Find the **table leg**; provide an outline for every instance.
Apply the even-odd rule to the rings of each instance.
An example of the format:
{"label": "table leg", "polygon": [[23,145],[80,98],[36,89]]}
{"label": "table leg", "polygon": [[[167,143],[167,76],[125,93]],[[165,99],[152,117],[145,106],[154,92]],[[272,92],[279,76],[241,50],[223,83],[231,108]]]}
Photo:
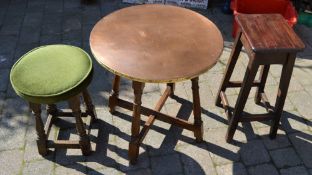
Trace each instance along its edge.
{"label": "table leg", "polygon": [[193,108],[194,120],[194,124],[196,128],[196,130],[194,130],[194,136],[196,137],[196,141],[199,142],[203,140],[203,123],[201,119],[201,110],[200,101],[199,90],[198,81],[198,77],[191,79],[192,83],[192,87],[193,101]]}
{"label": "table leg", "polygon": [[109,98],[109,112],[111,113],[115,112],[115,107],[117,106],[119,93],[120,77],[121,76],[115,75],[115,77],[113,81],[113,84],[112,91]]}
{"label": "table leg", "polygon": [[137,158],[139,154],[139,140],[140,128],[140,124],[141,104],[141,99],[143,91],[144,85],[144,83],[133,81],[133,85],[132,85],[134,92],[133,112],[132,118],[131,135],[131,140],[129,144],[129,151],[128,153],[130,161],[131,164],[135,164],[137,160]]}
{"label": "table leg", "polygon": [[167,83],[167,86],[170,87],[171,91],[170,92],[170,96],[171,98],[174,94],[175,87],[175,83]]}

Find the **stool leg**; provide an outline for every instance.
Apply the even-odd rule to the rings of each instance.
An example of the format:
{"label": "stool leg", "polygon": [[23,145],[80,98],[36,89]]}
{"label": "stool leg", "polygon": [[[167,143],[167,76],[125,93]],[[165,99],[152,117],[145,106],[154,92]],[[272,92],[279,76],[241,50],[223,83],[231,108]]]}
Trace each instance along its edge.
{"label": "stool leg", "polygon": [[132,85],[134,92],[133,112],[132,118],[131,135],[131,140],[129,144],[129,151],[128,153],[130,161],[131,164],[135,164],[137,160],[137,158],[139,154],[139,140],[140,126],[141,102],[142,104],[141,99],[142,95],[144,86],[144,83],[133,81],[133,85]]}
{"label": "stool leg", "polygon": [[295,54],[289,54],[287,60],[283,66],[279,85],[278,94],[276,99],[275,108],[275,118],[273,121],[270,131],[270,138],[272,139],[276,137],[277,132],[280,119],[282,114],[285,101],[287,94],[288,89],[294,65],[296,56]]}
{"label": "stool leg", "polygon": [[115,108],[118,102],[119,90],[120,80],[120,76],[116,75],[115,76],[115,77],[113,81],[113,86],[112,91],[109,98],[109,112],[111,113],[115,112]]}
{"label": "stool leg", "polygon": [[242,85],[234,110],[233,115],[230,120],[229,122],[229,126],[227,131],[226,140],[227,142],[231,142],[233,139],[234,134],[236,130],[239,120],[239,118],[241,114],[242,113],[250,91],[251,89],[252,84],[254,80],[259,66],[256,62],[254,58],[250,58],[247,69],[245,73],[244,79]]}
{"label": "stool leg", "polygon": [[255,96],[255,103],[258,104],[260,103],[261,99],[261,93],[265,92],[264,91],[265,85],[268,75],[270,67],[270,65],[263,65],[262,67],[261,65],[260,80],[260,84],[258,88],[257,89]]}
{"label": "stool leg", "polygon": [[41,118],[41,104],[29,103],[29,105],[35,117],[36,124],[37,140],[37,145],[39,154],[43,156],[47,155],[48,151],[47,144],[47,137],[45,133],[44,128],[43,122]]}
{"label": "stool leg", "polygon": [[87,89],[84,89],[82,93],[83,97],[86,107],[86,113],[91,116],[92,122],[96,120],[97,118],[94,105],[93,106],[92,100],[89,93]]}
{"label": "stool leg", "polygon": [[227,85],[230,79],[237,61],[242,47],[242,43],[240,39],[242,34],[243,33],[239,31],[236,38],[235,39],[234,46],[233,46],[231,54],[228,62],[227,65],[223,79],[217,94],[217,97],[215,103],[216,106],[220,106],[221,108],[221,99],[220,95],[221,91],[225,91],[227,87]]}
{"label": "stool leg", "polygon": [[193,103],[193,108],[194,120],[194,124],[196,129],[194,132],[194,136],[196,137],[196,141],[199,142],[203,141],[203,123],[201,119],[201,110],[200,101],[199,90],[198,81],[198,77],[191,79],[192,83],[192,87]]}
{"label": "stool leg", "polygon": [[91,152],[91,147],[89,138],[86,133],[84,126],[84,124],[81,117],[80,102],[79,96],[78,95],[69,99],[68,103],[69,103],[70,108],[71,108],[76,121],[76,129],[78,133],[79,137],[79,142],[83,155],[89,155]]}
{"label": "stool leg", "polygon": [[167,86],[171,88],[170,97],[174,96],[175,84],[176,83],[167,83]]}

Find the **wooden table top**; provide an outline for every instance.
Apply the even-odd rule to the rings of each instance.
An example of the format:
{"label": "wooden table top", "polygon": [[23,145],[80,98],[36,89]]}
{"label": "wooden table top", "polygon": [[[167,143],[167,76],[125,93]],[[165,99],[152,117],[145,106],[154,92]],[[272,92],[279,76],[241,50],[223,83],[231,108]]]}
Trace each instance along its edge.
{"label": "wooden table top", "polygon": [[256,52],[296,52],[304,50],[305,45],[293,30],[287,23],[285,19],[279,14],[239,14],[236,18],[237,21],[252,48]]}
{"label": "wooden table top", "polygon": [[167,83],[180,81],[196,77],[205,72],[215,65],[223,49],[223,39],[221,34],[217,27],[209,20],[205,17],[193,11],[175,6],[152,4],[154,5],[139,5],[126,8],[117,11],[103,18],[96,24],[91,33],[90,40],[91,51],[98,62],[110,71],[117,75],[141,82]]}

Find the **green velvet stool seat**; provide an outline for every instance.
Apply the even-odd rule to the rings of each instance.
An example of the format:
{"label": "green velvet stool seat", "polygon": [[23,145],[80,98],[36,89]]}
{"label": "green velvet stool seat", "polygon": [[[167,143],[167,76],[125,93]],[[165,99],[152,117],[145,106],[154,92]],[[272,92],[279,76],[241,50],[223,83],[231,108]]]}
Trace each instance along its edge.
{"label": "green velvet stool seat", "polygon": [[[38,150],[41,155],[46,155],[48,151],[48,148],[80,148],[85,156],[91,152],[90,145],[90,141],[85,129],[84,124],[81,117],[89,117],[89,121],[88,126],[96,119],[96,115],[92,101],[86,87],[91,83],[93,70],[92,65],[92,61],[89,55],[84,51],[77,47],[66,45],[48,45],[36,48],[23,55],[13,66],[11,70],[10,77],[11,83],[13,88],[18,95],[28,101],[31,109],[36,118],[36,129],[38,137],[37,142]],[[75,117],[77,131],[79,135],[79,141],[57,140],[47,140],[54,119],[61,116],[70,116]],[[65,100],[67,100],[72,112],[63,112],[57,109],[55,103]],[[44,127],[41,117],[41,104],[47,104],[48,119]],[[82,95],[86,106],[86,110],[83,114],[80,109],[80,95]]]}

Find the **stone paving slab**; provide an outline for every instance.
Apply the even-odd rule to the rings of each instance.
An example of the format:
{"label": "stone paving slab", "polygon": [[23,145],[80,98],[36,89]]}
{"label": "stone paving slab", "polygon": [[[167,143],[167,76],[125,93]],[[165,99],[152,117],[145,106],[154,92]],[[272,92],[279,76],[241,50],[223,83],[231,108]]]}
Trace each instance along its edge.
{"label": "stone paving slab", "polygon": [[[140,155],[137,166],[129,165],[127,153],[131,130],[131,112],[117,107],[118,113],[113,115],[108,112],[108,98],[111,90],[113,75],[98,64],[93,57],[95,75],[89,89],[96,108],[99,120],[93,127],[90,136],[92,151],[91,156],[82,156],[80,149],[51,149],[48,156],[42,157],[37,152],[34,118],[29,112],[27,103],[17,96],[9,82],[9,72],[14,62],[24,54],[35,47],[47,44],[57,44],[61,43],[79,46],[91,54],[89,43],[90,32],[97,21],[106,15],[116,10],[130,6],[118,0],[91,0],[87,3],[77,0],[0,0],[0,7],[0,171],[0,175],[21,174],[85,174],[96,175],[100,174],[119,175],[125,174],[134,175],[184,174],[233,175],[312,175],[312,39],[312,29],[301,25],[295,26],[295,31],[304,41],[306,48],[303,52],[298,54],[287,97],[277,138],[273,141],[268,137],[270,122],[257,122],[240,124],[235,134],[233,143],[225,143],[228,122],[223,109],[216,107],[214,102],[233,44],[231,33],[233,17],[222,13],[220,6],[216,5],[206,10],[194,10],[209,18],[218,26],[224,38],[224,50],[217,64],[210,70],[199,77],[199,82],[204,130],[204,143],[195,143],[193,133],[157,120],[147,135],[140,149]],[[161,112],[172,115],[176,115],[193,122],[191,81],[177,83],[175,93],[176,97],[167,101]],[[282,66],[274,65],[270,69],[267,85],[265,89],[270,102],[274,105]],[[146,84],[143,95],[143,105],[150,107],[154,106],[157,100],[166,87],[166,84]],[[70,123],[67,128],[53,127],[49,139],[64,138],[78,139],[75,129]],[[245,52],[241,52],[232,79],[237,80],[242,80],[247,66],[248,58]],[[133,92],[130,81],[122,78],[120,96],[128,100],[133,100]],[[259,113],[265,110],[261,107],[255,105],[253,101],[255,89],[253,88],[246,104],[245,111]],[[235,105],[240,88],[233,88],[226,91],[230,104]],[[67,109],[67,103],[60,103],[59,107]],[[147,118],[142,116],[142,125]]]}

